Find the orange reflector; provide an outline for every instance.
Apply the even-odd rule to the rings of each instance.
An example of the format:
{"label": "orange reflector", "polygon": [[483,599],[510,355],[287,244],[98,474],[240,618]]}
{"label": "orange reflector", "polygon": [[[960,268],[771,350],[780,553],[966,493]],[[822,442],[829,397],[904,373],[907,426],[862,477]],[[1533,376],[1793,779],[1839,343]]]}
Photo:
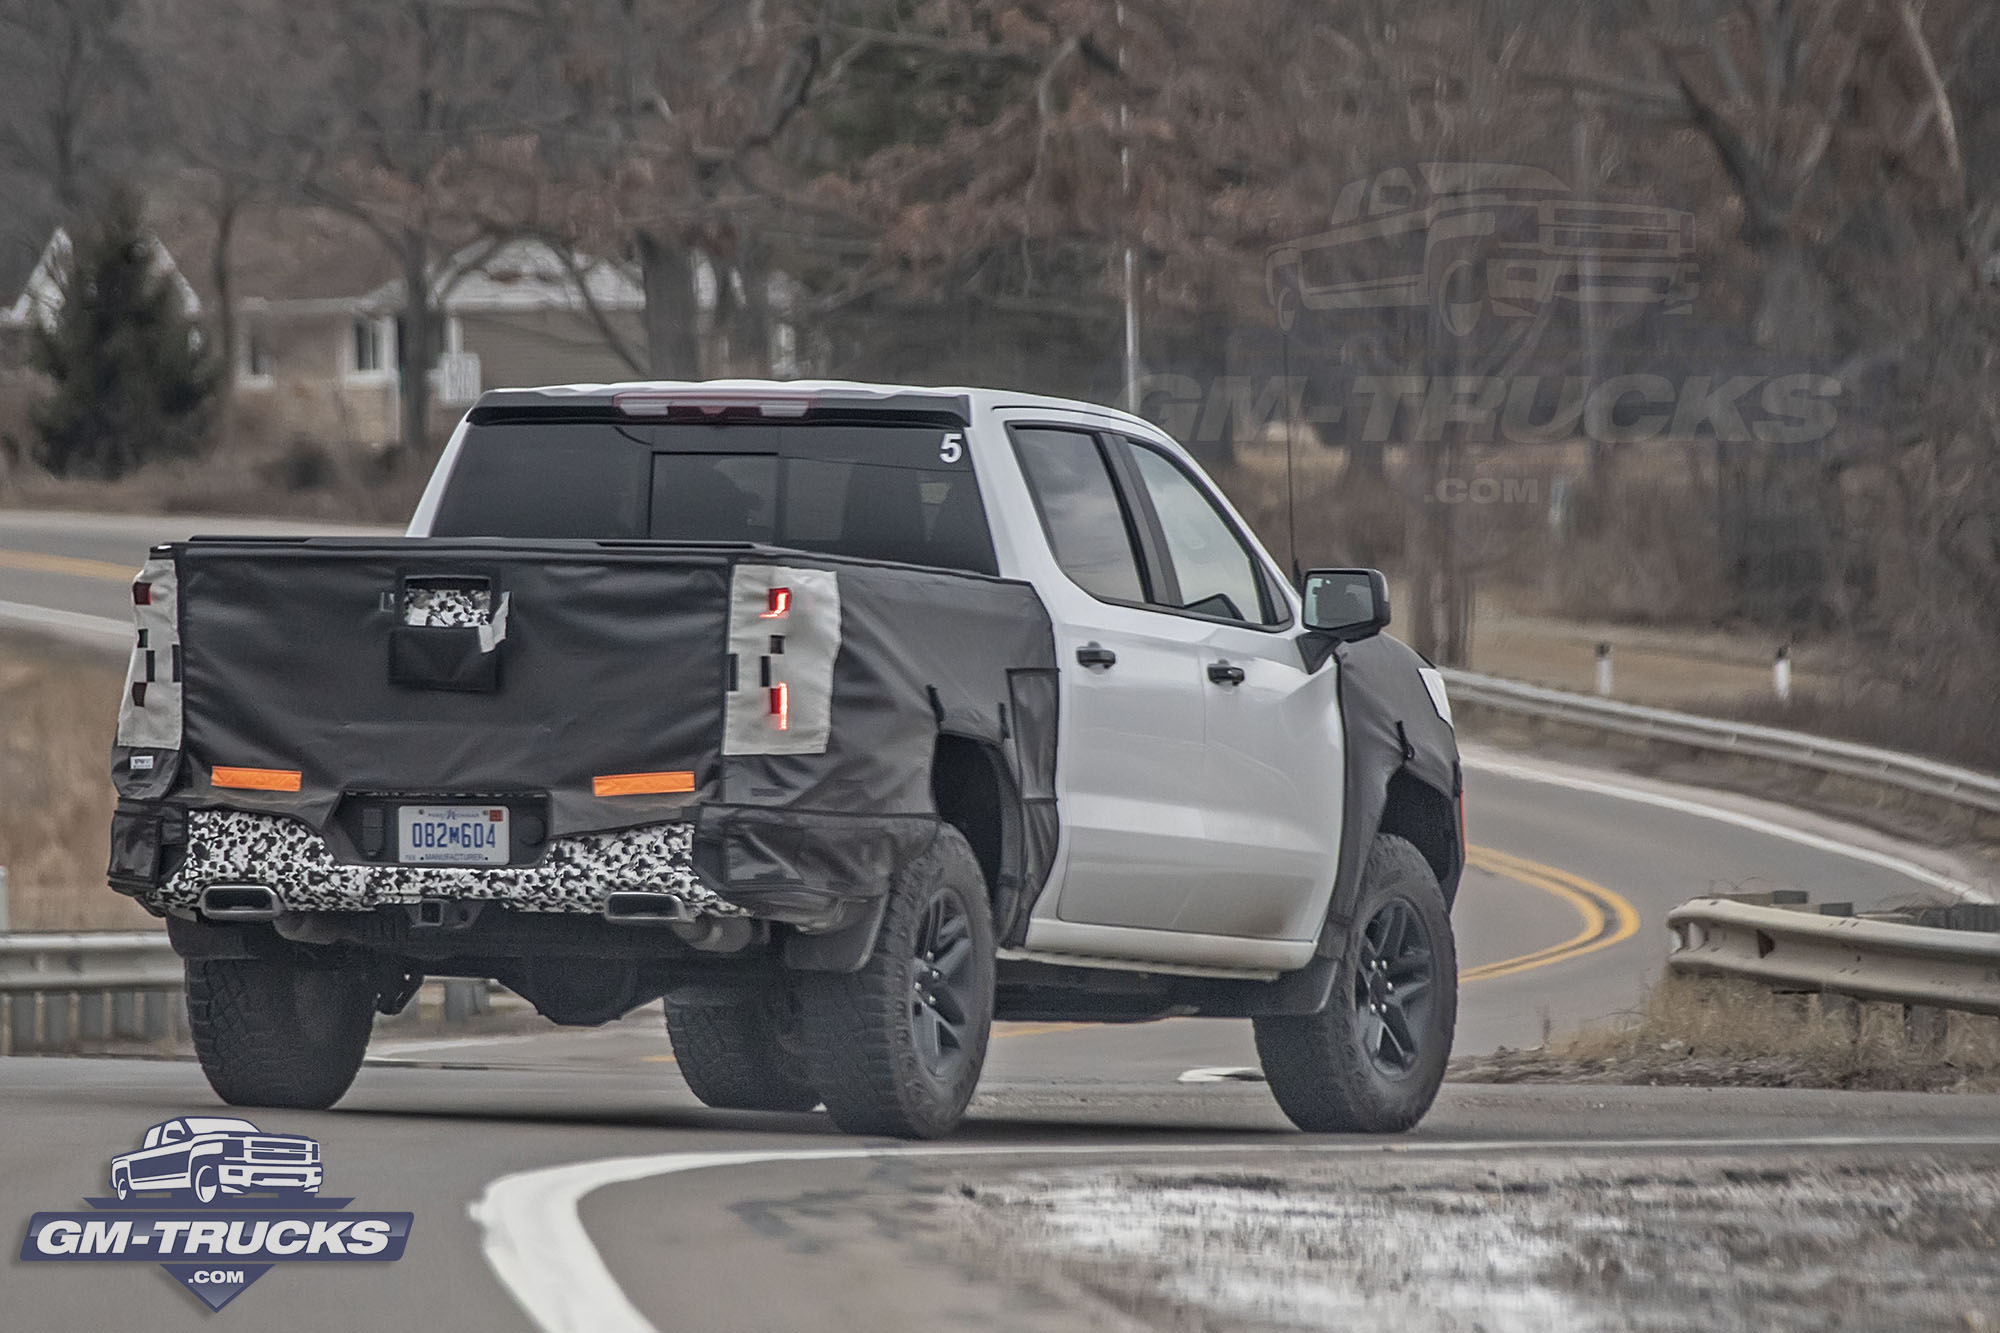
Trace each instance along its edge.
{"label": "orange reflector", "polygon": [[660,772],[601,775],[593,779],[593,793],[599,797],[652,794],[686,793],[694,791],[694,774],[690,771],[667,771]]}
{"label": "orange reflector", "polygon": [[296,792],[301,789],[302,776],[301,771],[235,767],[215,767],[211,775],[212,784],[217,787],[256,790]]}

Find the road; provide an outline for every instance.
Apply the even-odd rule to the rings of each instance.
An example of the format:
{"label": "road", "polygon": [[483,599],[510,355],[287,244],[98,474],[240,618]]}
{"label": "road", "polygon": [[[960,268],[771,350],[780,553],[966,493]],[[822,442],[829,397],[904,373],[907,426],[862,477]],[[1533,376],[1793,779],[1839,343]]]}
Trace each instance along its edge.
{"label": "road", "polygon": [[[877,1158],[795,1156],[854,1150],[818,1117],[729,1114],[701,1109],[675,1075],[663,1036],[643,1016],[599,1031],[384,1045],[336,1112],[269,1117],[268,1127],[318,1136],[327,1154],[330,1192],[417,1214],[409,1256],[394,1267],[302,1266],[271,1274],[222,1315],[244,1327],[630,1328],[1079,1327],[1105,1316],[1086,1296],[1026,1283],[1003,1259],[965,1251],[947,1214],[957,1184],[1072,1162],[1205,1160],[1233,1162],[1380,1160],[1382,1147],[1293,1134],[1258,1083],[1181,1081],[1186,1072],[1255,1065],[1246,1024],[1181,1020],[1129,1028],[1011,1025],[1000,1034],[968,1127],[950,1146],[990,1157],[893,1147]],[[1708,888],[1799,887],[1864,904],[1946,897],[1972,874],[1949,857],[1764,803],[1694,791],[1468,744],[1468,835],[1475,849],[1455,913],[1464,973],[1458,1050],[1483,1053],[1630,1008],[1660,971],[1667,908]],[[1409,1147],[1414,1154],[1679,1160],[1710,1153],[1961,1153],[1991,1165],[1999,1098],[1451,1085]],[[195,1068],[176,1062],[0,1060],[0,1171],[16,1213],[69,1207],[102,1188],[102,1164],[152,1122],[215,1107]],[[122,618],[122,588],[148,541],[217,525],[0,513],[0,603],[79,617]],[[207,1314],[155,1267],[10,1268],[8,1326],[43,1328],[195,1327]],[[756,1161],[684,1156],[715,1153],[794,1156]],[[1801,1141],[1860,1134],[1875,1146]],[[576,1168],[639,1155],[638,1166]]]}

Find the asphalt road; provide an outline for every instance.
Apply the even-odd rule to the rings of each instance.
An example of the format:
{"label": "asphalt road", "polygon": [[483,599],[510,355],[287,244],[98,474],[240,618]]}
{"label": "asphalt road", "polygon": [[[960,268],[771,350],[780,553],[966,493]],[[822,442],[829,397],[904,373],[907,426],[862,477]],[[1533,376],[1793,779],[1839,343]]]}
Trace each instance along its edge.
{"label": "asphalt road", "polygon": [[[1285,1153],[1380,1158],[1386,1146],[1294,1134],[1258,1083],[1182,1080],[1185,1073],[1254,1065],[1246,1024],[1184,1020],[1122,1028],[1014,1024],[1000,1033],[969,1125],[946,1149],[893,1147],[863,1159],[819,1117],[717,1113],[699,1107],[675,1074],[664,1036],[644,1016],[597,1031],[384,1043],[337,1111],[264,1117],[264,1126],[320,1138],[328,1166],[327,1193],[417,1214],[407,1258],[394,1265],[295,1265],[270,1274],[218,1317],[150,1265],[10,1265],[0,1327],[69,1329],[190,1328],[217,1317],[244,1328],[1071,1328],[1105,1319],[1086,1294],[1026,1285],[1004,1256],[969,1253],[954,1238],[947,1205],[956,1183],[1070,1161],[1253,1161],[1282,1170]],[[1464,974],[1458,1050],[1484,1052],[1630,1008],[1660,971],[1667,908],[1708,888],[1798,887],[1863,904],[1949,897],[1970,872],[1947,857],[1775,807],[1468,745],[1468,833],[1475,850],[1455,914]],[[2000,1098],[1452,1085],[1422,1128],[1392,1150],[1484,1158],[1579,1153],[1671,1159],[1722,1151],[1814,1154],[1959,1152],[1993,1164]],[[102,1192],[106,1160],[159,1120],[218,1109],[194,1066],[173,1061],[0,1060],[0,1190],[18,1219]],[[0,620],[47,615],[123,620],[126,581],[150,541],[241,524],[0,513]],[[65,629],[116,650],[115,635],[77,619]],[[1860,1136],[1873,1144],[1806,1143],[1825,1136]]]}

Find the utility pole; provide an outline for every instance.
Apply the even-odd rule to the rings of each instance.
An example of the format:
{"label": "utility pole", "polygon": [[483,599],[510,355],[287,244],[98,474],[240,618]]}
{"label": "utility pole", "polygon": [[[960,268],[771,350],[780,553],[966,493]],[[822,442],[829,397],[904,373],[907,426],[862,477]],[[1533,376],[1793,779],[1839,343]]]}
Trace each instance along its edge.
{"label": "utility pole", "polygon": [[[1124,342],[1123,365],[1124,406],[1126,411],[1137,414],[1139,410],[1139,337],[1134,249],[1128,241],[1122,254]],[[1130,149],[1126,134],[1129,121],[1129,108],[1122,96],[1119,110],[1121,195],[1125,202],[1125,212],[1129,222],[1131,186]],[[1122,79],[1125,63],[1125,49],[1121,38],[1116,57]],[[1115,8],[1116,20],[1122,34],[1124,23],[1124,8],[1121,2]]]}

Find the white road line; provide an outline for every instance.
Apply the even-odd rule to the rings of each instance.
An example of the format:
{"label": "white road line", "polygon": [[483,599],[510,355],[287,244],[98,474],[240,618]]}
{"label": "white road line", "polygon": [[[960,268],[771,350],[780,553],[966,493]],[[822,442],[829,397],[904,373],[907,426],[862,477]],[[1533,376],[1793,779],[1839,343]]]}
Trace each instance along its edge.
{"label": "white road line", "polygon": [[488,1036],[473,1036],[444,1039],[395,1040],[370,1043],[368,1059],[372,1062],[377,1056],[391,1058],[411,1053],[482,1046],[516,1044],[540,1040],[553,1034],[545,1032]]}
{"label": "white road line", "polygon": [[1741,827],[1828,853],[1882,868],[1970,902],[1992,902],[1987,894],[1963,882],[1900,856],[1847,843],[1746,813],[1571,771],[1562,771],[1479,755],[1463,756],[1465,768],[1650,805]]}
{"label": "white road line", "polygon": [[1210,1083],[1234,1081],[1253,1082],[1264,1082],[1264,1075],[1261,1069],[1248,1067],[1199,1067],[1183,1071],[1176,1080],[1181,1083]]}
{"label": "white road line", "polygon": [[1503,1152],[1707,1152],[1879,1148],[2000,1147],[2000,1135],[1890,1136],[1717,1139],[1713,1137],[1605,1140],[1359,1141],[1308,1144],[1257,1142],[1225,1144],[938,1146],[689,1152],[602,1159],[512,1174],[493,1181],[467,1211],[482,1231],[482,1253],[495,1274],[541,1333],[659,1333],[620,1288],[581,1223],[578,1207],[582,1198],[603,1187],[661,1176],[722,1167],[842,1160],[977,1157],[1159,1156],[1280,1153],[1307,1155],[1472,1155]]}
{"label": "white road line", "polygon": [[0,623],[41,631],[96,647],[129,648],[135,630],[129,622],[36,605],[0,600]]}

